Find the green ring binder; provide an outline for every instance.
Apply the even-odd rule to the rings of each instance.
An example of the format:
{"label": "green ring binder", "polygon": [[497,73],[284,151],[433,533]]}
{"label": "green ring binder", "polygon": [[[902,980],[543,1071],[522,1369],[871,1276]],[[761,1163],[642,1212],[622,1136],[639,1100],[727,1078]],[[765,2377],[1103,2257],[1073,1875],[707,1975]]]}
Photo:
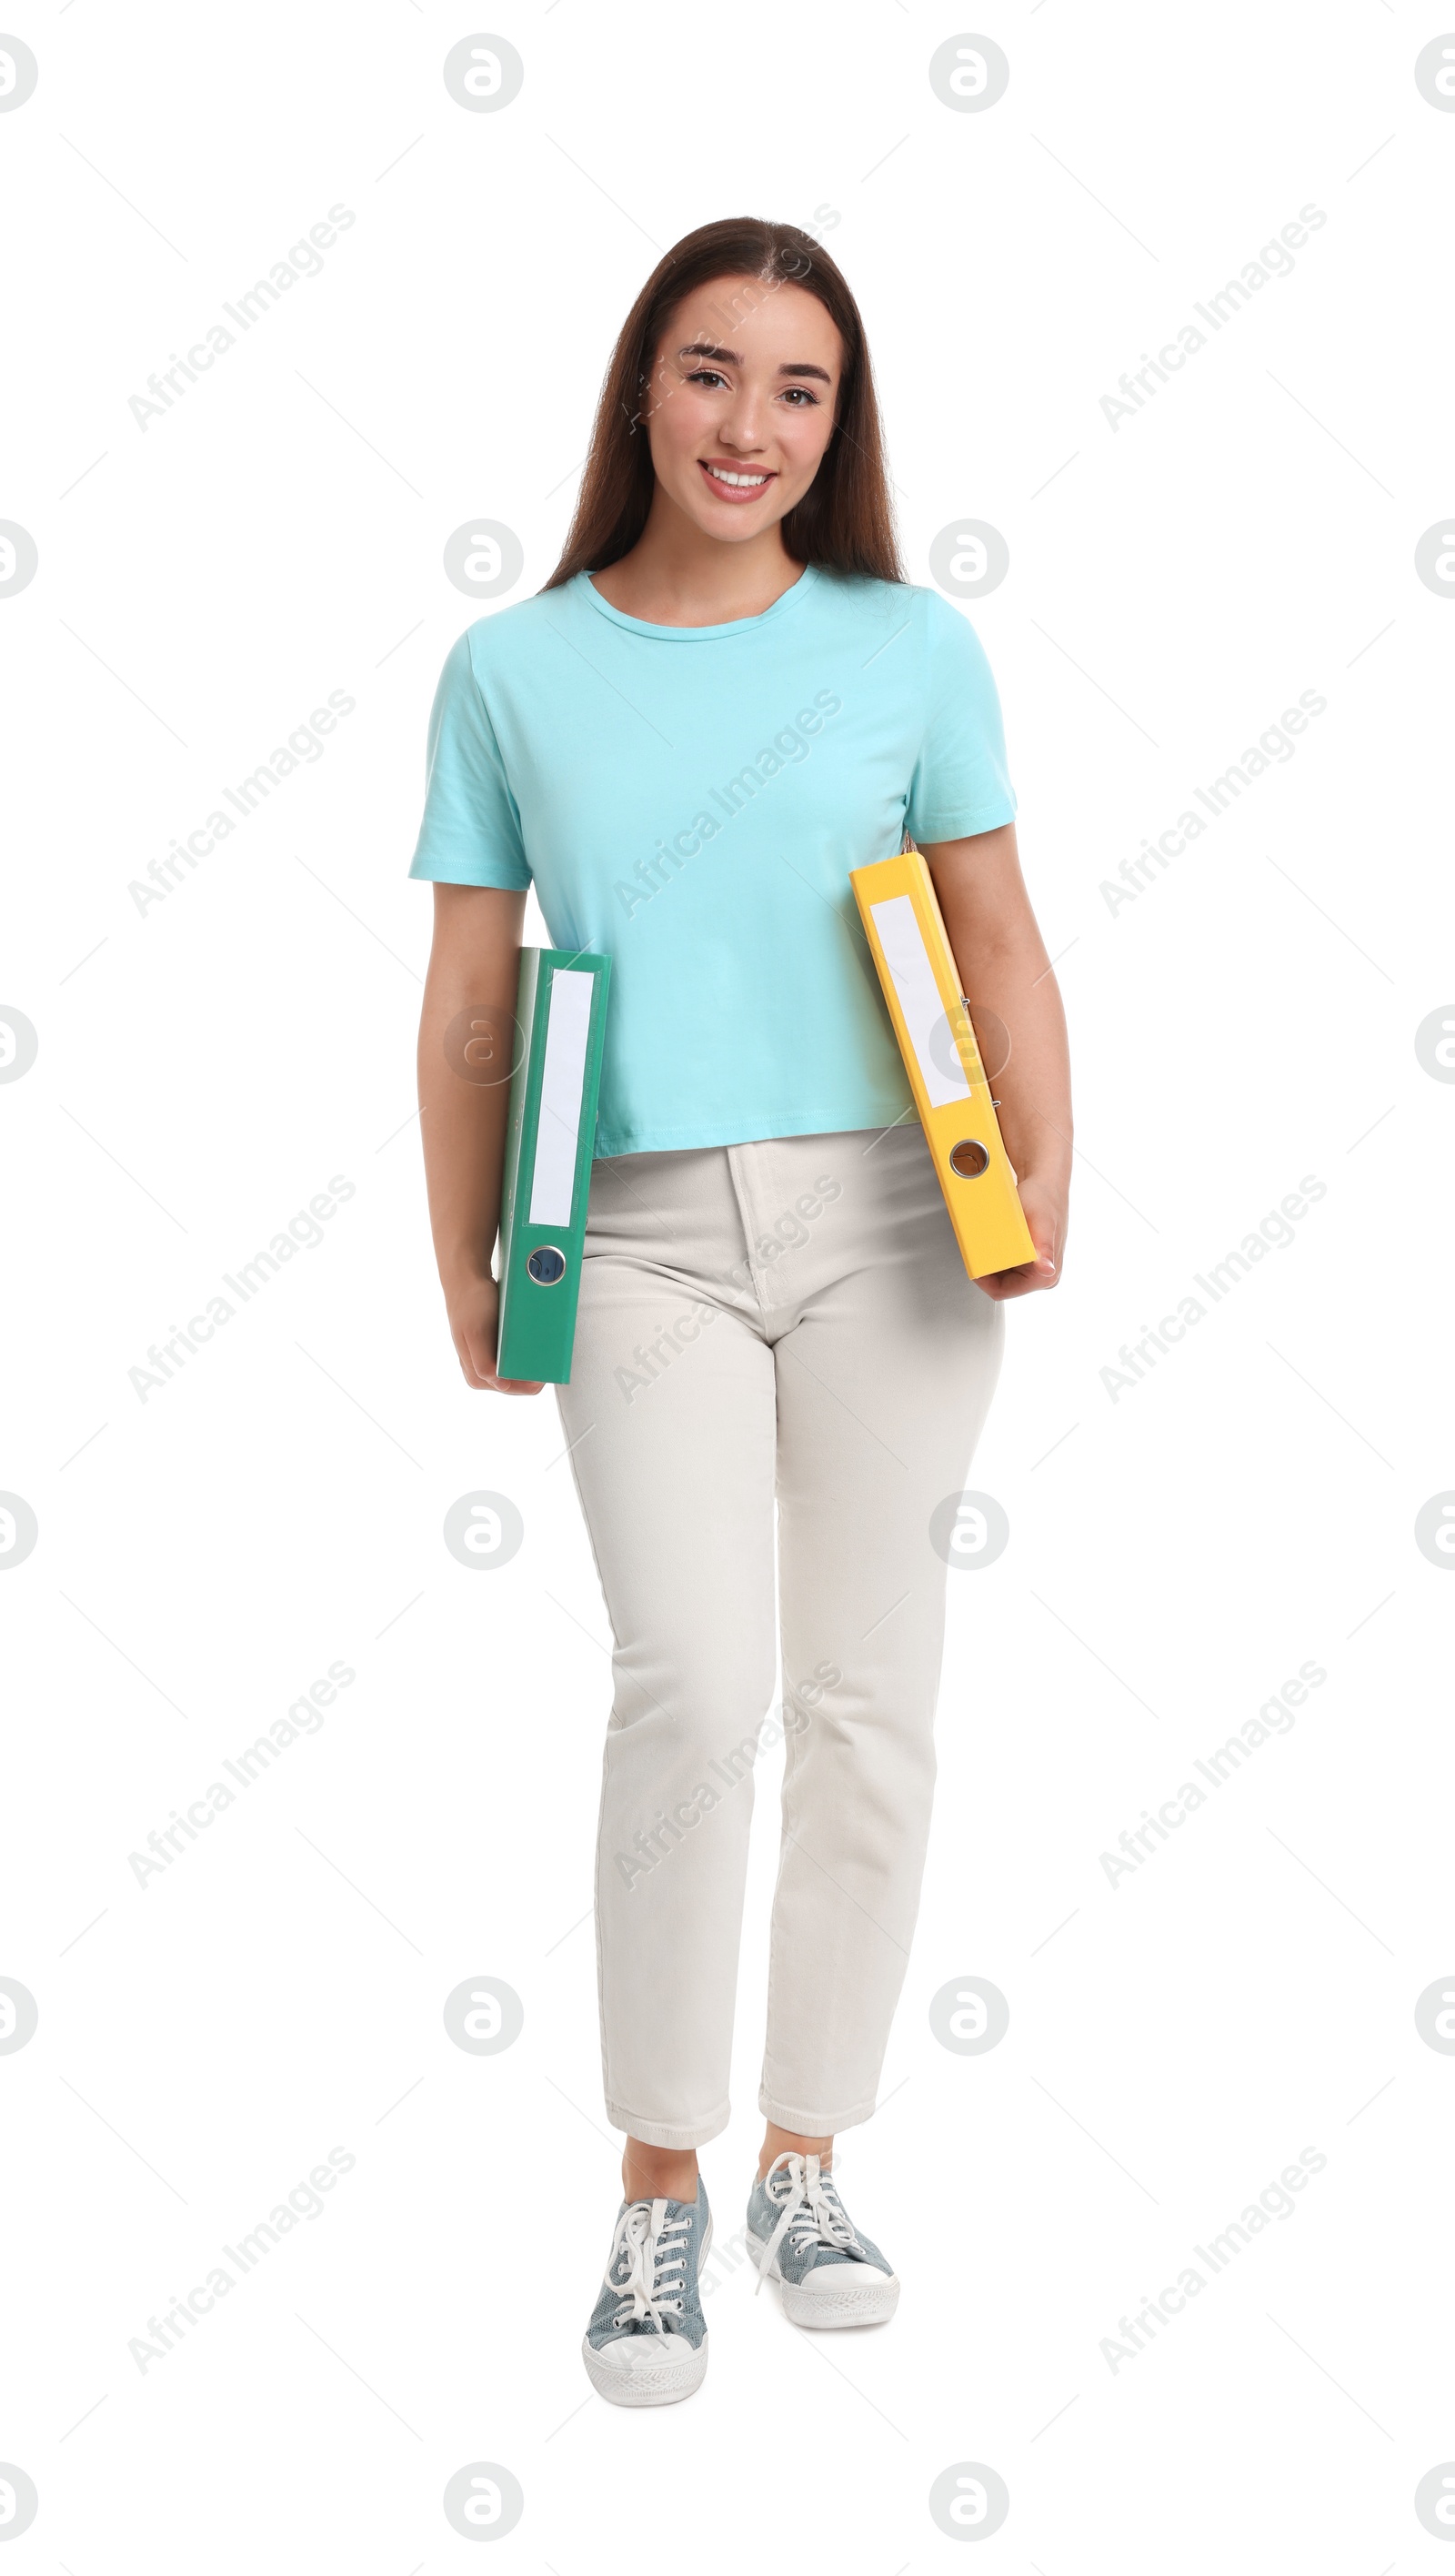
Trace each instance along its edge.
{"label": "green ring binder", "polygon": [[569,1382],[584,1247],[610,973],[610,958],[593,953],[523,948],[516,1005],[522,1046],[511,1082],[500,1220],[498,1347],[497,1374],[503,1379],[560,1384]]}

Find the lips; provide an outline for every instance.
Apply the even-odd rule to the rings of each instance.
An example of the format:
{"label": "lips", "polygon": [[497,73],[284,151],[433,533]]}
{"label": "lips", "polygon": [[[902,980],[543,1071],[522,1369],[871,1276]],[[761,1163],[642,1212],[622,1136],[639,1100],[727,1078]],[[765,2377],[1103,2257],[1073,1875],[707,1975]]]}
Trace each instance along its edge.
{"label": "lips", "polygon": [[768,490],[776,476],[771,471],[740,466],[721,458],[712,460],[698,460],[706,484],[714,496],[730,504],[742,505],[754,502]]}

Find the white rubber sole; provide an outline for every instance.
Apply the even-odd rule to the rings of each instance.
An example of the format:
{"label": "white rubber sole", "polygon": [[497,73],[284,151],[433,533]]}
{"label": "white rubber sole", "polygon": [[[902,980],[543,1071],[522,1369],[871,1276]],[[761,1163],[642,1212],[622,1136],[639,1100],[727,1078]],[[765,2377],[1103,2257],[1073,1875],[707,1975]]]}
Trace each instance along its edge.
{"label": "white rubber sole", "polygon": [[[797,2326],[824,2329],[886,2323],[896,2311],[901,2287],[899,2279],[864,2264],[832,2266],[833,2273],[844,2275],[844,2286],[811,2290],[784,2280],[776,2253],[765,2276],[779,2283],[784,2316]],[[747,2251],[756,2268],[762,2273],[767,2244],[747,2231]]]}
{"label": "white rubber sole", "polygon": [[[637,2361],[628,2369],[609,2361],[583,2338],[582,2359],[594,2390],[608,2402],[632,2408],[676,2403],[694,2393],[706,2376],[709,2336],[705,2331],[701,2345],[695,2350],[676,2335],[652,2338],[662,2353],[648,2362]],[[706,2260],[712,2242],[712,2222],[710,2214],[699,2256],[699,2265]],[[645,2338],[631,2338],[639,2346]]]}

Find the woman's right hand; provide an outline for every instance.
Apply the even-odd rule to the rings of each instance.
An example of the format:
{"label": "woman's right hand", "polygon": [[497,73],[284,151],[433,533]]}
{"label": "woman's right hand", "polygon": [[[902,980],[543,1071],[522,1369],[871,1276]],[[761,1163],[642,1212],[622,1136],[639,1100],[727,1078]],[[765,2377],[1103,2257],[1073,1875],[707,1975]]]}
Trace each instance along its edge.
{"label": "woman's right hand", "polygon": [[488,1274],[470,1274],[445,1292],[451,1334],[467,1384],[475,1389],[513,1394],[533,1394],[541,1391],[542,1382],[502,1380],[496,1373],[499,1284]]}

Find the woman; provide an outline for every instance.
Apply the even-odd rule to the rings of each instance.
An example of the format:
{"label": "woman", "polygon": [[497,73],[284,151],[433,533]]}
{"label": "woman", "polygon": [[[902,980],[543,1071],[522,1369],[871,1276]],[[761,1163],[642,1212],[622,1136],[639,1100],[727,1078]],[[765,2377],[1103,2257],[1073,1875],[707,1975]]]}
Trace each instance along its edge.
{"label": "woman", "polygon": [[[448,656],[431,720],[428,798],[412,874],[435,883],[435,933],[419,1043],[423,1133],[435,1245],[455,1348],[471,1387],[520,1394],[495,1376],[495,1242],[507,1088],[460,1075],[458,1029],[494,1022],[506,1070],[525,892],[533,880],[555,946],[611,954],[612,982],[575,1356],[559,1406],[616,1642],[596,1877],[599,1988],[607,2117],[626,2134],[622,2205],[583,2358],[599,2393],[629,2406],[672,2402],[700,2384],[708,2353],[697,2278],[711,2228],[695,2151],[724,2128],[754,1751],[774,1684],[775,1494],[786,1754],[761,2106],[768,2124],[748,2210],[749,2244],[797,2323],[820,2328],[887,2318],[900,2288],[888,2259],[850,2221],[831,2174],[834,2133],[869,2118],[915,1918],[930,1809],[945,1567],[927,1532],[934,1506],[961,1491],[999,1369],[1006,1300],[1055,1283],[1065,1234],[1071,1124],[1062,1008],[1019,872],[995,687],[972,629],[941,597],[902,582],[864,329],[837,266],[797,228],[745,219],[703,227],[667,253],[627,317],[602,394],[573,529],[544,591],[471,627]],[[966,1277],[855,912],[849,870],[900,849],[906,829],[927,857],[967,994],[1011,1033],[1000,1118],[1038,1258],[976,1285]]]}

